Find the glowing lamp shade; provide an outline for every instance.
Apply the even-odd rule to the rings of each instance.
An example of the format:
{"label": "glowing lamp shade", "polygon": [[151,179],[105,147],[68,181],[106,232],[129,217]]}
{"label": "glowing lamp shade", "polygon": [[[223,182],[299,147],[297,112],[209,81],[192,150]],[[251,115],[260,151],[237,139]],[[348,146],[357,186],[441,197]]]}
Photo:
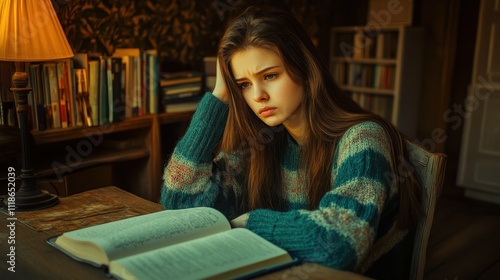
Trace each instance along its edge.
{"label": "glowing lamp shade", "polygon": [[69,44],[50,0],[0,0],[0,60],[7,61],[19,61],[24,62],[43,61],[68,58],[73,57],[73,52]]}

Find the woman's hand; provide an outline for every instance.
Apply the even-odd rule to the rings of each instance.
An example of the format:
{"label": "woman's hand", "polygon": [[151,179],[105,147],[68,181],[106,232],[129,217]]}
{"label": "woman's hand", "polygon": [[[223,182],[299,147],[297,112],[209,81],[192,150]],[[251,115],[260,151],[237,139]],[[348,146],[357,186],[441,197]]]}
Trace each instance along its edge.
{"label": "woman's hand", "polygon": [[220,68],[219,59],[217,59],[216,68],[217,66],[216,73],[216,82],[215,87],[212,93],[213,95],[223,102],[227,104],[229,103],[229,99],[226,85],[225,80],[221,72]]}
{"label": "woman's hand", "polygon": [[235,228],[245,228],[247,223],[247,221],[249,217],[249,213],[244,213],[246,214],[241,215],[238,217],[230,221],[232,227]]}

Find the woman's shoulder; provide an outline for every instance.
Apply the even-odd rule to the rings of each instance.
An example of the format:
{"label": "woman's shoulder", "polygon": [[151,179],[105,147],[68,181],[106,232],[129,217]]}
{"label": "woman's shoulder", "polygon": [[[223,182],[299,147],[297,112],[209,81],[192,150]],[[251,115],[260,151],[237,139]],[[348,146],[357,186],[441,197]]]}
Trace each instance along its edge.
{"label": "woman's shoulder", "polygon": [[345,132],[338,142],[340,147],[347,146],[347,147],[360,146],[357,148],[366,148],[370,147],[378,149],[386,150],[389,142],[388,137],[383,127],[379,124],[373,121],[365,121],[352,126]]}
{"label": "woman's shoulder", "polygon": [[354,125],[348,129],[347,129],[342,138],[347,137],[356,137],[362,135],[369,137],[371,135],[375,136],[377,135],[386,136],[385,131],[383,127],[379,124],[373,121],[365,121]]}

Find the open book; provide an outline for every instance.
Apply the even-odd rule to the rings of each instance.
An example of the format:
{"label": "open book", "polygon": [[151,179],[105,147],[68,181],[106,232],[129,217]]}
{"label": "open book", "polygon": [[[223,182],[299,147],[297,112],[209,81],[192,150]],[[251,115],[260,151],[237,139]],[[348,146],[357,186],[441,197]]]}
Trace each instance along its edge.
{"label": "open book", "polygon": [[71,231],[49,239],[48,243],[77,260],[89,263],[95,266],[105,267],[111,276],[120,279],[229,279],[253,275],[295,263],[286,251],[276,246],[249,230],[240,228],[232,229],[223,214],[212,208],[201,207],[179,210],[167,210]]}

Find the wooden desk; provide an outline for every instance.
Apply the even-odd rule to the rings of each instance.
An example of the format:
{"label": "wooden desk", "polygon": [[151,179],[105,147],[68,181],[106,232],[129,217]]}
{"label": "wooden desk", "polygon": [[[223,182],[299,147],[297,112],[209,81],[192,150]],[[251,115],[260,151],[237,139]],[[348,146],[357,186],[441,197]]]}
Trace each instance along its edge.
{"label": "wooden desk", "polygon": [[[37,211],[23,212],[16,212],[15,243],[16,248],[15,252],[16,260],[15,273],[9,272],[7,268],[7,254],[10,246],[7,242],[9,233],[5,230],[8,216],[3,211],[0,217],[2,221],[0,239],[0,252],[1,256],[0,279],[108,279],[101,269],[74,260],[46,243],[47,238],[72,230],[162,210],[160,205],[141,198],[115,187],[107,187],[74,195],[69,197],[61,198],[59,204],[51,208]],[[267,280],[290,279],[368,279],[353,273],[330,269],[316,264],[306,263],[301,265],[272,273],[258,278]]]}

